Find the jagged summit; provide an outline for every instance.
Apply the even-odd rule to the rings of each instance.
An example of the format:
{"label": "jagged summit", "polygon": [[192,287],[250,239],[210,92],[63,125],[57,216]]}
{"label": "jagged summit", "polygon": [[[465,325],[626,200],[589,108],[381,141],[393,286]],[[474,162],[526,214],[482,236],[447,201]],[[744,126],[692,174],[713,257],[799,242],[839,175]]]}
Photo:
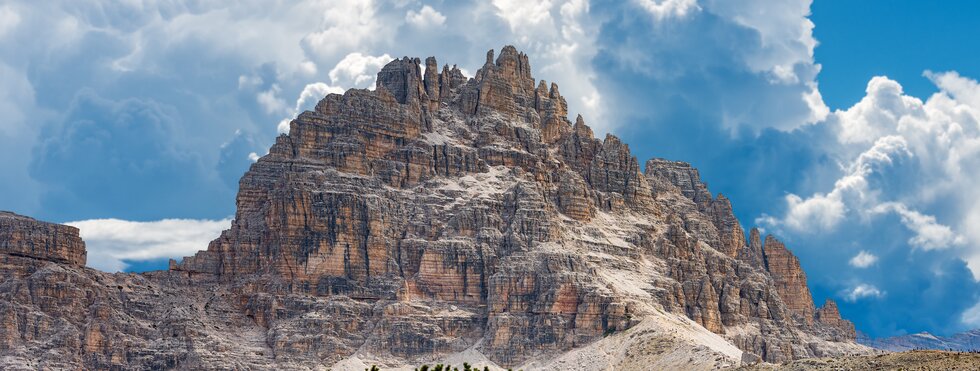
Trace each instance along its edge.
{"label": "jagged summit", "polygon": [[[572,123],[557,84],[534,80],[527,56],[508,45],[495,57],[492,51],[472,79],[446,64],[439,73],[436,58],[419,59],[407,57],[390,62],[379,72],[375,91],[356,89],[326,97],[290,123],[290,128],[241,179],[234,222],[203,251],[172,264],[169,272],[145,275],[150,288],[133,290],[188,291],[188,298],[206,297],[207,305],[172,297],[167,303],[195,308],[202,323],[185,323],[174,343],[221,344],[227,349],[217,356],[194,346],[181,365],[221,368],[222,354],[246,354],[234,360],[281,366],[350,365],[367,358],[388,364],[438,360],[453,354],[478,355],[497,365],[554,368],[572,348],[621,369],[654,364],[664,368],[719,367],[738,364],[743,350],[771,361],[863,351],[853,340],[853,326],[841,317],[832,301],[816,310],[797,259],[780,242],[753,229],[747,241],[726,197],[713,197],[690,164],[655,159],[648,162],[644,173],[627,145],[612,134],[598,140],[580,115]],[[119,318],[134,315],[149,326],[185,313],[119,310]],[[144,350],[160,333],[141,335],[112,327],[102,336],[128,336]],[[130,361],[133,367],[146,366],[153,356]],[[602,348],[643,355],[638,360]],[[179,346],[160,351],[161,356],[173,353]]]}
{"label": "jagged summit", "polygon": [[[747,242],[727,197],[713,197],[690,164],[656,159],[649,161],[644,175],[628,146],[612,134],[598,141],[580,115],[573,124],[567,119],[567,105],[556,84],[535,83],[527,56],[508,45],[495,59],[493,50],[473,78],[466,79],[454,68],[435,75],[437,60],[429,56],[423,77],[420,59],[407,57],[390,62],[379,73],[375,92],[359,90],[329,96],[291,123],[291,131],[242,178],[235,223],[209,249],[174,266],[174,270],[212,274],[227,280],[267,273],[286,279],[295,290],[322,295],[335,295],[393,301],[436,300],[470,307],[467,322],[487,324],[470,328],[468,333],[482,333],[481,349],[496,361],[515,365],[543,349],[565,349],[607,332],[625,329],[658,307],[686,315],[709,330],[723,334],[738,326],[732,341],[772,361],[813,354],[816,346],[798,346],[824,322],[814,324],[814,306],[796,258],[775,238]],[[621,287],[621,278],[651,289],[638,290]],[[462,350],[451,344],[436,344],[443,351]],[[763,322],[755,334],[745,326]],[[536,282],[531,288],[520,282]]]}

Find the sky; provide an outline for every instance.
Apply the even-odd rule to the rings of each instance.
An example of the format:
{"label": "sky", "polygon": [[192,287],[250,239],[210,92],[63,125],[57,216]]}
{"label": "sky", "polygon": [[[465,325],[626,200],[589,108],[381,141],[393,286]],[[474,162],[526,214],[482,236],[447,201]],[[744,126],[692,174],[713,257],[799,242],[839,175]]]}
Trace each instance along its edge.
{"label": "sky", "polygon": [[628,142],[641,162],[654,156],[687,161],[697,166],[712,192],[728,195],[742,224],[777,235],[799,256],[817,303],[832,297],[860,331],[878,337],[926,331],[943,335],[980,327],[980,156],[980,27],[975,23],[980,4],[970,1],[931,1],[725,0],[540,1],[336,0],[331,1],[97,0],[48,1],[8,0],[0,3],[0,158],[0,209],[78,226],[89,247],[89,266],[109,271],[165,269],[167,260],[200,251],[231,222],[238,179],[285,128],[282,124],[326,95],[350,88],[371,88],[378,69],[396,56],[433,57],[472,73],[484,62],[486,50],[512,44],[529,55],[535,77],[559,83],[572,115],[581,113],[597,133],[611,132]]}

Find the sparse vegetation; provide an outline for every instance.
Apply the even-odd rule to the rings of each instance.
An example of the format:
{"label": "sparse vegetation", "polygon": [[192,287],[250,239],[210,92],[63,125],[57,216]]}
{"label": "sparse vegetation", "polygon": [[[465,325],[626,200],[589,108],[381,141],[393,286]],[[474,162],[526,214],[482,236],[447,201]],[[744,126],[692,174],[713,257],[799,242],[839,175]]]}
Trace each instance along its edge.
{"label": "sparse vegetation", "polygon": [[[450,364],[441,364],[441,363],[434,366],[424,365],[414,368],[415,371],[461,371],[459,367],[455,367]],[[480,368],[470,364],[468,362],[464,362],[462,366],[462,371],[480,371],[482,370]],[[377,365],[372,365],[370,369],[365,368],[365,371],[382,371]],[[482,371],[490,371],[493,370],[488,366],[483,366]],[[508,368],[507,371],[514,371]],[[522,369],[517,371],[523,371]]]}

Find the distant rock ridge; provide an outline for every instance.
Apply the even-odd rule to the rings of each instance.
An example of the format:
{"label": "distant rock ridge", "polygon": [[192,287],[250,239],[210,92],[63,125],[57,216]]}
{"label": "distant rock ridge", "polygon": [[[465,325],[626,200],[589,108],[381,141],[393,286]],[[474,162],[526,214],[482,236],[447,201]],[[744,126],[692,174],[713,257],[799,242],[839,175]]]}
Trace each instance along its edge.
{"label": "distant rock ridge", "polygon": [[[226,368],[244,364],[283,368],[312,368],[371,358],[392,364],[413,363],[472,351],[501,366],[534,365],[609,336],[642,328],[646,340],[630,342],[643,357],[710,360],[712,367],[730,366],[742,359],[730,344],[770,362],[867,351],[855,343],[853,325],[842,319],[832,300],[816,310],[797,258],[781,243],[752,229],[748,241],[725,196],[713,197],[689,163],[651,159],[643,172],[628,146],[612,134],[598,140],[580,115],[570,122],[566,102],[555,83],[534,80],[527,56],[508,45],[498,55],[488,51],[486,63],[469,79],[456,66],[439,68],[436,60],[406,57],[389,62],[378,74],[376,90],[354,89],[324,97],[312,111],[303,112],[241,179],[234,222],[204,250],[171,265],[170,270],[139,275],[109,274],[54,264],[0,287],[0,304],[18,308],[3,323],[19,323],[44,312],[33,333],[51,335],[57,322],[79,333],[51,337],[84,341],[44,343],[12,325],[0,337],[17,349],[12,359],[42,365],[65,363],[93,368]],[[69,303],[62,312],[41,305],[23,287],[46,287]],[[703,339],[704,344],[679,343],[665,323],[690,323],[686,339]],[[103,308],[98,320],[84,319],[85,308]],[[47,359],[38,353],[53,349],[72,356]],[[652,352],[654,341],[677,345]],[[52,276],[78,283],[57,286]],[[80,298],[75,287],[94,293]]]}
{"label": "distant rock ridge", "polygon": [[910,350],[923,350],[927,349],[955,351],[962,352],[971,352],[980,351],[980,329],[972,330],[958,333],[948,336],[938,336],[927,332],[873,339],[862,334],[857,337],[858,342],[867,346],[883,350],[898,352]]}

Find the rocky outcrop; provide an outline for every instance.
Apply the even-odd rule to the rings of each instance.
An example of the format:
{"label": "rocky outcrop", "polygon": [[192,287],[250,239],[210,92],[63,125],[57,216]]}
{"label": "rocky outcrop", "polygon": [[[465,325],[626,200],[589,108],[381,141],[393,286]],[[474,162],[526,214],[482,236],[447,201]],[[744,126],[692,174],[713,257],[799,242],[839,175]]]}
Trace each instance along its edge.
{"label": "rocky outcrop", "polygon": [[779,241],[773,235],[768,235],[763,245],[763,256],[766,269],[771,276],[777,292],[790,311],[797,315],[807,323],[811,323],[814,316],[814,304],[806,282],[806,277],[800,266],[798,259]]}
{"label": "rocky outcrop", "polygon": [[79,236],[78,228],[64,225],[41,222],[31,218],[7,212],[0,211],[0,255],[23,257],[78,266],[84,266],[86,262],[86,252],[84,243]]}
{"label": "rocky outcrop", "polygon": [[[298,368],[328,367],[341,360],[369,358],[390,363],[428,361],[463,351],[477,352],[507,368],[541,361],[646,323],[676,323],[699,328],[684,339],[704,338],[705,329],[771,362],[862,349],[837,331],[847,324],[826,307],[816,314],[798,261],[782,244],[753,230],[748,242],[727,198],[711,196],[695,169],[683,163],[652,159],[643,173],[628,146],[612,134],[598,140],[580,115],[572,124],[557,85],[534,81],[527,56],[507,46],[495,60],[492,50],[473,79],[446,65],[438,74],[436,58],[413,58],[396,59],[379,71],[376,90],[355,90],[329,95],[291,122],[289,131],[241,179],[234,222],[202,252],[172,263],[169,271],[139,275],[107,274],[51,261],[27,275],[0,284],[0,302],[11,308],[3,336],[16,350],[11,357],[30,368],[64,365],[92,368],[235,368],[240,365]],[[730,347],[715,347],[725,359],[710,364],[736,364],[740,355]],[[633,340],[648,353],[657,347],[644,339]]]}
{"label": "rocky outcrop", "polygon": [[[674,186],[686,197],[694,202],[699,212],[708,216],[711,223],[717,231],[717,240],[711,244],[730,257],[738,257],[745,242],[744,232],[734,213],[730,202],[724,195],[720,194],[713,198],[705,183],[701,181],[699,172],[688,163],[661,159],[652,159],[646,162],[646,176],[662,179]],[[660,189],[656,191],[673,191],[673,189],[669,190]]]}
{"label": "rocky outcrop", "polygon": [[822,307],[818,308],[815,314],[815,320],[829,327],[834,339],[841,341],[852,341],[856,339],[857,335],[854,325],[849,321],[842,318],[835,301],[828,298]]}

